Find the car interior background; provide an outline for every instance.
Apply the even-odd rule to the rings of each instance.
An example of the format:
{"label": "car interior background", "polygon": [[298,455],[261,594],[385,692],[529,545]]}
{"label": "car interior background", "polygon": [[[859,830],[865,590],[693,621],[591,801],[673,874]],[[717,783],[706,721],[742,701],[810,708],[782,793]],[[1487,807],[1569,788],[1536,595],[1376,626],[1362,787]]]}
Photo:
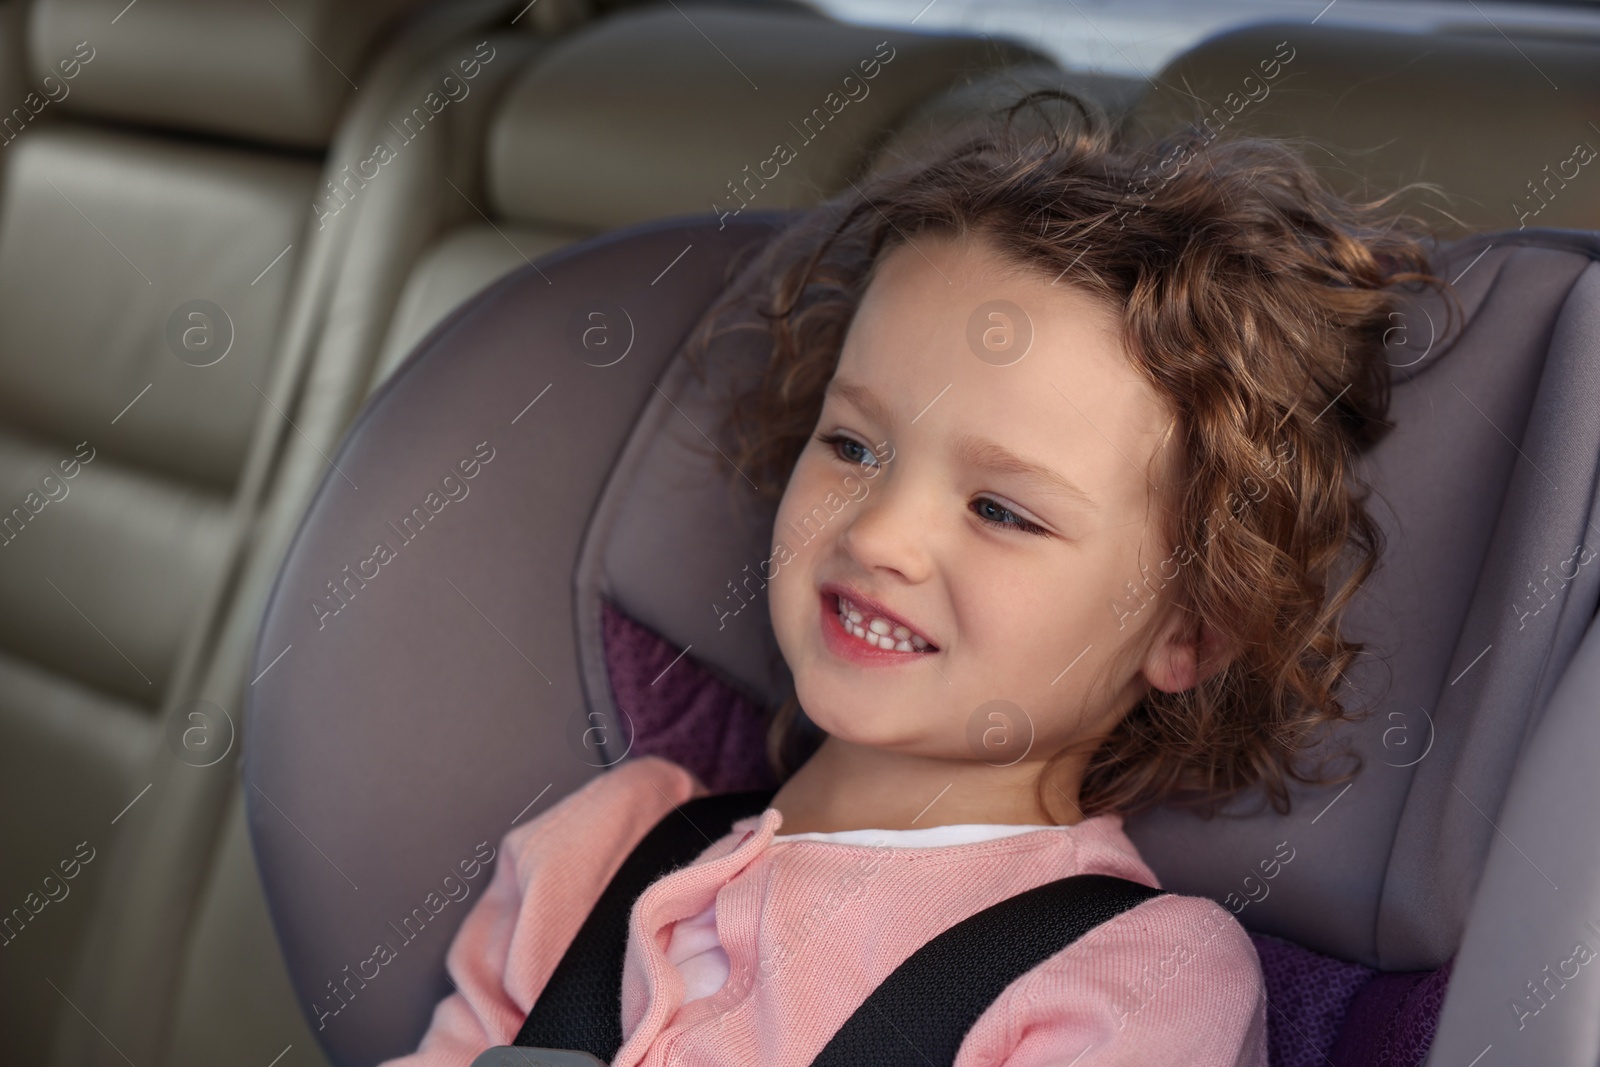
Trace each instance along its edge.
{"label": "car interior background", "polygon": [[[627,626],[572,598],[572,583],[640,589],[647,464],[669,460],[642,431],[678,342],[725,283],[725,260],[776,224],[773,212],[805,209],[1032,87],[1062,86],[1091,97],[1129,130],[1168,133],[1231,97],[1264,56],[1281,64],[1268,96],[1228,106],[1218,134],[1294,137],[1343,192],[1435,182],[1450,200],[1412,196],[1442,241],[1513,229],[1600,231],[1600,21],[1595,6],[1443,3],[1007,5],[546,0],[0,0],[0,888],[0,1062],[26,1064],[363,1063],[413,1048],[426,1016],[398,1031],[376,1008],[319,1030],[317,971],[284,926],[294,868],[261,869],[293,842],[310,865],[381,798],[371,766],[282,795],[245,771],[264,687],[339,683],[273,658],[286,642],[263,642],[263,617],[312,502],[380,467],[445,468],[419,387],[389,391],[380,453],[353,438],[358,416],[425,339],[476,295],[479,326],[563,276],[601,295],[620,262],[660,262],[666,326],[603,392],[572,403],[609,428],[597,440],[541,438],[570,467],[579,512],[539,550],[588,631]],[[1431,972],[1457,955],[1479,875],[1516,848],[1502,830],[1513,765],[1537,744],[1534,710],[1522,709],[1481,789],[1450,776],[1472,746],[1445,744],[1419,776],[1393,776],[1389,794],[1345,801],[1399,810],[1407,789],[1472,821],[1459,850],[1429,838],[1445,818],[1390,824],[1367,855],[1309,857],[1239,916],[1246,927],[1379,972]],[[1524,347],[1574,343],[1562,309],[1586,298],[1592,338],[1600,312],[1591,242],[1519,246],[1513,238],[1465,248],[1451,263],[1540,277],[1545,288],[1495,289],[1548,327]],[[1232,881],[1183,848],[1184,823],[1152,819],[1136,839],[1164,880],[1223,899]],[[564,665],[556,718],[620,680],[589,643],[563,631],[544,644]],[[1442,900],[1433,919],[1393,911],[1307,923],[1383,875]],[[1564,1063],[1600,1063],[1600,982],[1542,998],[1567,1013]],[[408,995],[439,997],[454,909],[406,961]],[[343,906],[346,920],[399,914],[417,887],[365,885]],[[1555,664],[1565,667],[1594,613],[1595,584],[1574,583]],[[745,175],[796,132],[806,145],[747,201]],[[814,110],[864,58],[880,73],[835,112]],[[565,758],[534,813],[602,772]],[[1556,819],[1580,837],[1598,811],[1576,787]],[[1575,847],[1569,897],[1597,884],[1600,860]],[[264,758],[317,735],[303,719],[291,735],[260,734]],[[1433,726],[1409,719],[1395,766],[1414,757]],[[707,669],[768,692],[733,656]],[[450,866],[461,848],[433,843],[418,868]],[[1576,414],[1555,428],[1584,443],[1595,423]],[[1559,669],[1529,681],[1542,708],[1560,679]],[[1537,965],[1502,992],[1508,1003],[1533,991]],[[305,534],[293,574],[325,562]],[[606,517],[611,541],[582,541],[591,514]],[[583,242],[628,230],[626,255]],[[351,745],[326,703],[331,748]],[[671,257],[696,241],[705,261]],[[281,819],[269,842],[255,823]]]}

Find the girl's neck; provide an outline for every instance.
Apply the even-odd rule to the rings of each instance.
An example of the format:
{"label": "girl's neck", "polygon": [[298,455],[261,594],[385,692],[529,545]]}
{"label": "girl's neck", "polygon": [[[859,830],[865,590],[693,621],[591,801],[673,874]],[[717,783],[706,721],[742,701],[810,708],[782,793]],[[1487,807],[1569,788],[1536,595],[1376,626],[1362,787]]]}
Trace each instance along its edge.
{"label": "girl's neck", "polygon": [[1040,808],[1035,787],[1043,762],[1024,760],[1008,767],[996,767],[980,760],[930,758],[850,743],[829,735],[811,758],[782,785],[770,804],[783,814],[781,833],[831,832],[860,829],[914,829],[961,824],[1070,825],[1082,820],[1077,798],[1081,765],[1058,764],[1045,788],[1052,811]]}

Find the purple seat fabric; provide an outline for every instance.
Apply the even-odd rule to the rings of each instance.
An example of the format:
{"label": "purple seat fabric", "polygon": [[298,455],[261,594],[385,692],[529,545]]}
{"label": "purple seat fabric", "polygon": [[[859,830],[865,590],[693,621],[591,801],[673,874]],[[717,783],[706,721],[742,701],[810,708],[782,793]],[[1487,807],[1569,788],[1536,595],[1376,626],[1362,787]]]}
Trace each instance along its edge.
{"label": "purple seat fabric", "polygon": [[1330,1056],[1333,1067],[1419,1067],[1433,1042],[1454,959],[1434,971],[1379,973],[1356,995]]}
{"label": "purple seat fabric", "polygon": [[[1322,954],[1270,935],[1252,933],[1264,976],[1269,1003],[1268,1036],[1270,1067],[1419,1067],[1434,1035],[1449,976],[1450,963],[1435,971],[1384,973]],[[777,784],[764,756],[764,721],[758,702],[607,600],[602,602],[604,651],[613,697],[633,727],[629,756],[656,755],[686,767],[715,793],[771,788]]]}
{"label": "purple seat fabric", "polygon": [[777,783],[764,757],[764,722],[757,702],[606,600],[602,602],[602,622],[606,663],[614,700],[633,727],[630,755],[658,755],[690,770],[715,794],[777,787]]}
{"label": "purple seat fabric", "polygon": [[1251,936],[1260,960],[1269,1002],[1268,1025],[1269,1062],[1274,1067],[1309,1067],[1326,1064],[1344,1023],[1351,1004],[1376,973],[1365,966],[1336,959],[1279,938],[1252,932]]}

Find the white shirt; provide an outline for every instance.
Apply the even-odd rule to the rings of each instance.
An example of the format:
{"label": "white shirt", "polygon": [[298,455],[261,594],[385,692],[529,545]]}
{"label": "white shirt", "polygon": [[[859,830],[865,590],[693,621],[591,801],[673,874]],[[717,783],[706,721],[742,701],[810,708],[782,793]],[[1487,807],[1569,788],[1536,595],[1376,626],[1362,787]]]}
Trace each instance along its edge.
{"label": "white shirt", "polygon": [[[726,982],[730,970],[728,958],[718,939],[714,901],[703,912],[674,923],[665,955],[683,977],[685,988],[684,1003],[712,995]],[[998,838],[1045,829],[1070,829],[1063,826],[1000,824],[958,824],[906,830],[883,830],[871,829],[774,835],[773,843],[807,840],[866,846],[927,847],[961,844]]]}

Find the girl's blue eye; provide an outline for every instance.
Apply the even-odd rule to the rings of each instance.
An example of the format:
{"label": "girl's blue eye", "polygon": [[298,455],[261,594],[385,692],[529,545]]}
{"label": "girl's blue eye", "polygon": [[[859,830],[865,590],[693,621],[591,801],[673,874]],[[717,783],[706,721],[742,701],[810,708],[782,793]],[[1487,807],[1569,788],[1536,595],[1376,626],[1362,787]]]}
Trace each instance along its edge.
{"label": "girl's blue eye", "polygon": [[[833,446],[836,455],[841,459],[853,464],[864,464],[869,457],[876,458],[869,447],[850,437],[836,431],[831,433],[824,433],[817,436],[818,441]],[[846,447],[860,449],[860,455],[848,455],[842,450]]]}
{"label": "girl's blue eye", "polygon": [[[1042,535],[1048,531],[1021,517],[991,498],[979,497],[972,504],[973,512],[986,524],[999,529],[1012,529],[1031,534]],[[1003,516],[1013,521],[1008,522],[991,516]]]}

